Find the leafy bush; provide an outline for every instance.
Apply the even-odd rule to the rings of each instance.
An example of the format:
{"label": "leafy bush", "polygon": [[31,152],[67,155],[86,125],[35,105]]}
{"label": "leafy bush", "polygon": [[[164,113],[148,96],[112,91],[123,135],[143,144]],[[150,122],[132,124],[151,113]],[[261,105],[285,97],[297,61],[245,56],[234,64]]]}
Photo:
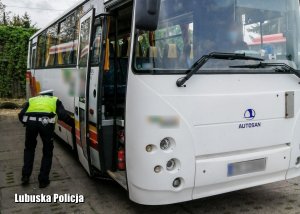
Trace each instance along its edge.
{"label": "leafy bush", "polygon": [[0,97],[17,98],[24,97],[26,92],[25,89],[25,78],[27,66],[28,44],[29,39],[36,31],[36,29],[11,26],[0,25]]}

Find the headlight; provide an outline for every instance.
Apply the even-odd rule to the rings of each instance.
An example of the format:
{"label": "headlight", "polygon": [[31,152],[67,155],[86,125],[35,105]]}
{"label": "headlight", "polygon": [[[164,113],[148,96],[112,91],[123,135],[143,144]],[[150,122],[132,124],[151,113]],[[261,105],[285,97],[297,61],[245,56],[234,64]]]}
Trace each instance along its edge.
{"label": "headlight", "polygon": [[169,139],[167,138],[163,138],[165,139],[161,140],[160,144],[160,148],[163,150],[165,150],[169,149],[171,143]]}

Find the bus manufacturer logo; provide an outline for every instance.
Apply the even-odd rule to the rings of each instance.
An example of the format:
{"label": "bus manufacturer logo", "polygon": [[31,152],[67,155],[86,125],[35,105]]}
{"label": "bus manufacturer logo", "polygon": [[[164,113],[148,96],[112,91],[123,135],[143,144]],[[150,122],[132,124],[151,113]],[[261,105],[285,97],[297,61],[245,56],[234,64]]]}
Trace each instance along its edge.
{"label": "bus manufacturer logo", "polygon": [[[261,122],[246,122],[248,123],[243,123],[239,124],[239,129],[240,129],[257,128],[262,126]],[[249,121],[254,119],[256,115],[256,113],[254,109],[247,109],[244,114],[244,118],[248,120]]]}
{"label": "bus manufacturer logo", "polygon": [[248,120],[253,120],[255,118],[256,114],[254,109],[247,109],[244,114],[244,118]]}

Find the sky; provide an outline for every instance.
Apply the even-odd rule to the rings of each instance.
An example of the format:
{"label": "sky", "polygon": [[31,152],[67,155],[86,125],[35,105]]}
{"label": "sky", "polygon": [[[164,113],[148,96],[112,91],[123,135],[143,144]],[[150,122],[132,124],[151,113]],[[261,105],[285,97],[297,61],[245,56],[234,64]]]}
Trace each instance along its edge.
{"label": "sky", "polygon": [[17,14],[22,15],[26,12],[28,13],[32,20],[33,24],[36,24],[37,29],[38,28],[42,28],[44,27],[53,20],[58,17],[66,10],[81,0],[2,0],[2,3],[6,5],[6,10],[12,12],[12,14]]}

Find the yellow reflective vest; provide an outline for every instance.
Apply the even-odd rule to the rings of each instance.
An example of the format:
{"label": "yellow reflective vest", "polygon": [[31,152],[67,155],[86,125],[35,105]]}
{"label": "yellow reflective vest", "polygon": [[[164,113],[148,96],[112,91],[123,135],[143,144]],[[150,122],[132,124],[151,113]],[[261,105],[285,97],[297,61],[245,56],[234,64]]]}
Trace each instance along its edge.
{"label": "yellow reflective vest", "polygon": [[53,96],[49,96],[44,95],[35,97],[29,99],[29,106],[26,112],[27,113],[52,113],[56,114],[56,105],[58,98]]}

